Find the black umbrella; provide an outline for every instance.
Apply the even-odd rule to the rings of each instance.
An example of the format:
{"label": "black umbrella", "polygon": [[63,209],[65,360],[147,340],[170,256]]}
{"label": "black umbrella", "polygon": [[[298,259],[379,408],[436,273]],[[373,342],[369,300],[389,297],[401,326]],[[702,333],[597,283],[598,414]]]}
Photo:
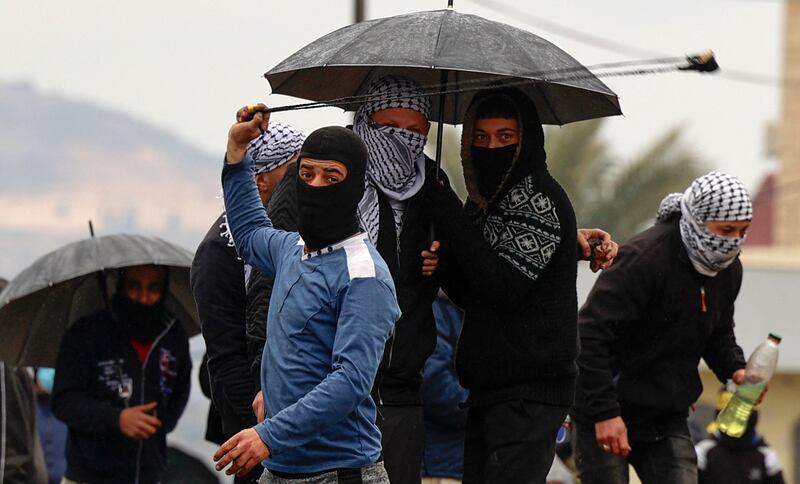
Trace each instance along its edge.
{"label": "black umbrella", "polygon": [[[434,97],[431,119],[459,125],[475,91],[504,82],[523,81],[520,86],[533,100],[543,123],[560,125],[576,121],[621,114],[618,98],[611,90],[579,62],[552,43],[529,32],[475,15],[463,14],[449,8],[444,10],[419,12],[362,22],[342,28],[324,36],[301,49],[265,74],[273,92],[318,101],[326,101],[354,96],[364,92],[371,81],[389,74],[402,75],[413,79]],[[359,105],[350,98],[332,104],[351,111]],[[455,93],[437,100],[439,91],[462,90],[466,88],[472,91]]]}
{"label": "black umbrella", "polygon": [[183,325],[190,336],[199,333],[199,321],[189,285],[189,270],[192,260],[192,252],[159,238],[119,234],[87,239],[68,244],[40,258],[14,278],[0,294],[0,360],[19,366],[38,366],[53,367],[63,335],[71,324],[82,317],[106,308],[105,286],[114,287],[118,270],[127,267],[151,264],[167,266],[170,270],[169,293],[165,302],[167,308]]}
{"label": "black umbrella", "polygon": [[472,98],[478,90],[510,82],[515,83],[533,99],[542,123],[561,125],[576,121],[621,114],[618,98],[611,90],[579,62],[552,43],[529,32],[478,16],[456,12],[449,1],[448,9],[413,13],[357,23],[332,32],[304,47],[265,74],[273,92],[323,102],[354,111],[360,103],[352,97],[364,92],[372,81],[389,74],[400,75],[414,79],[433,99],[431,119],[438,121],[435,161],[438,169],[441,161],[443,123],[460,124]]}

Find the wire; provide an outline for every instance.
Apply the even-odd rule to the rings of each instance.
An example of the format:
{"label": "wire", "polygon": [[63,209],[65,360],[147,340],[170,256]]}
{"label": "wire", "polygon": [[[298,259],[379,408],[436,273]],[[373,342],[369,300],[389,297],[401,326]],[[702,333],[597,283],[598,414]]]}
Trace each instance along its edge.
{"label": "wire", "polygon": [[474,4],[493,8],[510,17],[523,19],[524,23],[534,24],[551,33],[566,37],[582,43],[616,53],[622,53],[636,57],[643,57],[664,56],[664,54],[656,51],[637,48],[602,37],[587,33],[529,13],[525,11],[494,0],[467,0]]}
{"label": "wire", "polygon": [[[528,24],[534,24],[538,27],[553,34],[562,36],[590,46],[600,48],[611,52],[635,57],[648,56],[663,56],[663,53],[650,50],[637,48],[602,37],[587,33],[543,18],[496,0],[466,0],[479,6],[490,7],[510,17],[517,18]],[[783,81],[785,87],[800,87],[800,80],[785,80],[777,77],[733,69],[725,68],[720,71],[720,77],[733,81],[765,86],[779,86]]]}

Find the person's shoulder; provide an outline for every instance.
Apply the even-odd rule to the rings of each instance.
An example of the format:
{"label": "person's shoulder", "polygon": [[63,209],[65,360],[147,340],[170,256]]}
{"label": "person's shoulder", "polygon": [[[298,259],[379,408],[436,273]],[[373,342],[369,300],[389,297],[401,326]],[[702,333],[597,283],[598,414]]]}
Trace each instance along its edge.
{"label": "person's shoulder", "polygon": [[381,278],[384,274],[388,274],[388,268],[372,243],[365,237],[354,237],[344,243],[343,247],[347,270],[348,280],[376,278]]}
{"label": "person's shoulder", "polygon": [[620,251],[632,255],[670,262],[674,262],[670,252],[676,252],[680,248],[676,246],[675,241],[680,239],[677,236],[677,223],[667,222],[660,222],[634,235],[623,242],[620,246]]}
{"label": "person's shoulder", "polygon": [[553,185],[544,183],[532,172],[516,182],[503,197],[499,204],[499,208],[505,213],[512,216],[520,217],[524,220],[528,221],[528,225],[541,227],[552,230],[558,231],[567,215],[563,209],[568,207],[572,218],[574,219],[574,213],[565,194],[562,198],[560,188],[557,184]]}
{"label": "person's shoulder", "polygon": [[66,339],[76,339],[86,343],[100,339],[104,339],[107,335],[113,332],[116,327],[113,320],[106,311],[97,311],[76,320],[68,329],[64,337]]}
{"label": "person's shoulder", "polygon": [[226,215],[224,211],[213,223],[198,246],[195,255],[195,259],[209,257],[209,253],[227,252],[235,257],[236,253],[231,234],[228,227]]}

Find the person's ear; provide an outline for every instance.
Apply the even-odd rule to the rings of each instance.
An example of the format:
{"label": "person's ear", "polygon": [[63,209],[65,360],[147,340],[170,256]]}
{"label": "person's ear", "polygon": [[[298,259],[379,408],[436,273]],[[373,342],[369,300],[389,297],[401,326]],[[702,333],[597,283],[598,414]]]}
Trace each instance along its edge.
{"label": "person's ear", "polygon": [[428,136],[430,131],[431,123],[428,121],[426,124],[425,135]]}
{"label": "person's ear", "polygon": [[269,190],[269,185],[267,181],[267,176],[266,178],[265,173],[261,173],[257,175],[256,175],[255,179],[258,189],[263,192]]}

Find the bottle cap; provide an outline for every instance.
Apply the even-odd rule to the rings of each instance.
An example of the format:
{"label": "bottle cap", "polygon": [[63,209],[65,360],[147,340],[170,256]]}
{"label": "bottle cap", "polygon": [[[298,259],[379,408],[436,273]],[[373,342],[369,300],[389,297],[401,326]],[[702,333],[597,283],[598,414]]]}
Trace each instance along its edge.
{"label": "bottle cap", "polygon": [[769,333],[768,338],[771,339],[776,342],[776,344],[781,342],[782,340],[783,339],[779,336],[773,333]]}

